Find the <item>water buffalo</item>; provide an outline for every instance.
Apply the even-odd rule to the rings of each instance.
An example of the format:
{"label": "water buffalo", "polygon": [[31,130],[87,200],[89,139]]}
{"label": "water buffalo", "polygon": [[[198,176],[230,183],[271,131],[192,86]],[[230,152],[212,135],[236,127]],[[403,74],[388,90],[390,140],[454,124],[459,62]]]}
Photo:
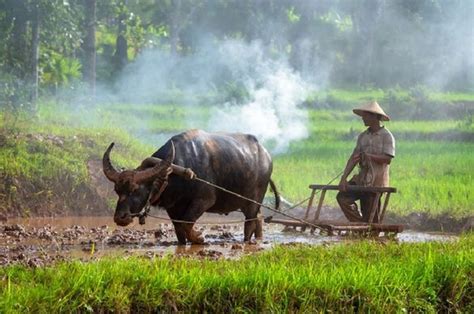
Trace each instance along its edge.
{"label": "water buffalo", "polygon": [[132,222],[134,216],[141,212],[148,202],[153,206],[159,206],[165,209],[172,220],[180,220],[173,223],[179,243],[184,245],[187,240],[193,243],[203,243],[203,238],[200,233],[194,230],[194,222],[205,212],[225,214],[240,209],[248,220],[244,224],[244,241],[249,241],[254,234],[257,239],[262,238],[262,222],[257,217],[260,212],[260,206],[193,179],[193,175],[258,202],[262,202],[269,183],[275,195],[275,204],[278,209],[280,199],[274,184],[270,179],[272,171],[272,161],[269,154],[253,135],[220,133],[210,133],[199,130],[190,130],[172,137],[150,157],[145,159],[137,169],[117,171],[110,162],[110,152],[114,143],[109,146],[103,157],[103,171],[107,178],[115,184],[115,190],[119,197],[114,217],[116,224],[125,226]]}

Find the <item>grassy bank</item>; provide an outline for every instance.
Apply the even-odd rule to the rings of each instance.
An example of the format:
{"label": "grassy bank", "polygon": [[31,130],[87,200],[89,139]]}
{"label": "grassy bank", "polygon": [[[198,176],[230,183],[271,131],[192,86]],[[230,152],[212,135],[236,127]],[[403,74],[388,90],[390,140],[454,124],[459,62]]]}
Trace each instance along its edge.
{"label": "grassy bank", "polygon": [[312,247],[306,246],[278,247],[274,250],[236,260],[199,260],[171,257],[148,259],[132,257],[125,259],[111,259],[90,263],[75,262],[60,264],[52,268],[31,269],[17,266],[0,269],[0,311],[4,313],[15,312],[40,312],[46,309],[51,312],[102,311],[196,311],[223,312],[231,309],[236,312],[253,311],[286,312],[290,311],[311,312],[320,310],[341,312],[437,312],[456,311],[470,313],[474,310],[474,234],[469,234],[455,242],[410,244],[382,243],[364,241],[337,245]]}
{"label": "grassy bank", "polygon": [[[55,123],[38,119],[31,118],[19,121],[12,126],[5,122],[0,113],[0,217],[29,216],[74,215],[106,214],[109,201],[99,195],[99,185],[98,180],[103,177],[100,167],[100,162],[104,150],[111,141],[117,141],[121,144],[115,149],[118,153],[115,157],[119,164],[132,167],[136,165],[135,161],[148,153],[144,144],[139,142],[127,132],[118,128],[102,127],[89,128],[82,126],[74,127],[58,118]],[[98,179],[92,180],[93,176]]]}

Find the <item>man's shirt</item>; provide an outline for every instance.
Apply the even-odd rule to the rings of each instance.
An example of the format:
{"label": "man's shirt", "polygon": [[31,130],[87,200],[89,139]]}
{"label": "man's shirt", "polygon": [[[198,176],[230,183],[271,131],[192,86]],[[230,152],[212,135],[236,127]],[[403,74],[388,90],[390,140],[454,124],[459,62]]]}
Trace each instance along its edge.
{"label": "man's shirt", "polygon": [[[375,132],[370,132],[369,129],[361,133],[358,137],[357,144],[354,150],[354,153],[367,153],[381,155],[387,155],[391,157],[395,157],[395,140],[391,132],[384,127]],[[389,164],[379,164],[373,161],[365,160],[363,157],[359,163],[360,170],[359,174],[355,175],[352,179],[358,185],[366,186],[385,187],[389,186]]]}

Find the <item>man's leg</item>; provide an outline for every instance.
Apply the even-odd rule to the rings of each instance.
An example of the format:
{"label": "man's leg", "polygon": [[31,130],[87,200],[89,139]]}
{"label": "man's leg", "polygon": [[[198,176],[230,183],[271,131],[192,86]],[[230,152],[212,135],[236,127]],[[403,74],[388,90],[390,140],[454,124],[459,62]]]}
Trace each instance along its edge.
{"label": "man's leg", "polygon": [[341,209],[346,217],[350,222],[363,222],[363,216],[359,212],[357,204],[356,205],[355,201],[361,198],[360,197],[359,193],[353,192],[339,192],[336,197]]}
{"label": "man's leg", "polygon": [[[369,222],[371,210],[372,210],[374,202],[376,199],[376,194],[374,193],[364,193],[360,198],[361,210],[364,223],[365,222]],[[379,197],[378,203],[375,209],[376,211],[372,222],[374,223],[378,223],[378,212],[380,208],[380,199]]]}

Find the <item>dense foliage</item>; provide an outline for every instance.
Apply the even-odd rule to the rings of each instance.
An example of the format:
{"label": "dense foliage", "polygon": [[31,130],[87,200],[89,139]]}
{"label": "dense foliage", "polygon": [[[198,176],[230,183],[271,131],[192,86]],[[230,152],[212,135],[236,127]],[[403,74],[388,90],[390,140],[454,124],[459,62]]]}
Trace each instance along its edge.
{"label": "dense foliage", "polygon": [[235,0],[225,1],[217,0],[115,0],[111,1],[97,0],[68,1],[64,0],[0,0],[0,106],[27,107],[36,110],[34,104],[38,95],[55,94],[62,88],[80,88],[83,82],[93,89],[86,92],[92,97],[96,83],[111,85],[127,64],[133,62],[141,53],[149,48],[161,49],[181,56],[197,54],[204,40],[217,47],[220,41],[231,38],[247,42],[260,41],[270,55],[286,57],[294,70],[324,85],[360,87],[406,87],[422,84],[449,89],[468,90],[473,88],[472,29],[473,1],[392,1],[370,0],[359,1]]}

